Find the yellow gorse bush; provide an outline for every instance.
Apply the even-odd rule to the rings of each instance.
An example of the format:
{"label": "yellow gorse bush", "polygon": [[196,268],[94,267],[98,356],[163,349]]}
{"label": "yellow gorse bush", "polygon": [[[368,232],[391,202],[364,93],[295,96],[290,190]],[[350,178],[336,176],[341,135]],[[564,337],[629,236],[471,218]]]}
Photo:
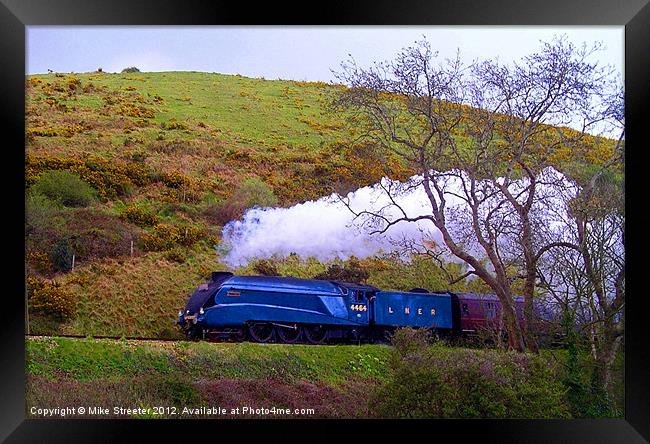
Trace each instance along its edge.
{"label": "yellow gorse bush", "polygon": [[154,182],[152,173],[143,163],[132,162],[116,163],[109,160],[100,158],[76,159],[64,157],[38,157],[27,155],[25,167],[26,182],[29,187],[35,182],[40,174],[49,170],[70,170],[75,172],[85,181],[98,191],[99,196],[104,199],[112,198],[125,194],[132,185],[141,186]]}
{"label": "yellow gorse bush", "polygon": [[58,284],[59,283],[40,280],[32,276],[28,276],[27,281],[28,305],[33,311],[62,320],[66,320],[72,318],[76,311],[76,302],[72,293],[68,292]]}
{"label": "yellow gorse bush", "polygon": [[201,239],[206,237],[205,230],[190,226],[181,226],[166,224],[159,224],[154,227],[153,231],[142,236],[142,243],[144,248],[149,251],[159,251],[168,250],[178,245],[189,246]]}
{"label": "yellow gorse bush", "polygon": [[130,206],[122,210],[119,215],[120,219],[127,221],[141,227],[148,227],[156,225],[159,221],[158,216],[150,212],[145,209],[135,206]]}

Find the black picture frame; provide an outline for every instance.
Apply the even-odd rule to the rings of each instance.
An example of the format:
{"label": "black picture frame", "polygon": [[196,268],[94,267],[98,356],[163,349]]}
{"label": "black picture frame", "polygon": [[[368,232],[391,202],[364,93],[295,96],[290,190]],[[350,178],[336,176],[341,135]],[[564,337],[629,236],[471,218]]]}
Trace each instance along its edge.
{"label": "black picture frame", "polygon": [[[444,436],[455,441],[540,442],[646,442],[650,437],[650,390],[648,360],[650,348],[645,341],[645,295],[641,292],[644,254],[640,241],[644,236],[643,167],[642,154],[648,139],[642,113],[649,102],[650,8],[647,0],[547,0],[543,2],[454,0],[444,1],[364,1],[280,6],[276,3],[256,4],[240,2],[149,0],[134,1],[124,0],[0,0],[0,34],[2,110],[3,135],[6,159],[3,171],[5,214],[17,216],[16,236],[5,236],[5,282],[11,283],[4,295],[2,308],[0,379],[0,438],[12,442],[113,442],[133,437],[134,432],[149,434],[153,432],[180,439],[225,439],[227,432],[247,433],[257,431],[287,437],[286,433],[295,433],[294,438],[310,439],[310,432],[333,439],[346,435],[366,438],[369,432],[396,431],[398,436],[417,430],[430,438]],[[625,365],[626,375],[625,419],[616,420],[459,421],[455,420],[406,422],[388,421],[309,421],[264,421],[234,420],[222,422],[187,420],[180,421],[62,420],[26,420],[25,400],[24,269],[20,269],[17,257],[24,256],[24,243],[18,233],[25,229],[19,213],[24,210],[24,200],[19,191],[24,181],[25,38],[26,26],[35,25],[173,25],[277,24],[289,26],[327,24],[350,25],[610,25],[625,26],[625,43],[627,223],[628,239],[626,245],[629,294],[626,310]],[[15,205],[11,211],[8,206],[11,199]]]}

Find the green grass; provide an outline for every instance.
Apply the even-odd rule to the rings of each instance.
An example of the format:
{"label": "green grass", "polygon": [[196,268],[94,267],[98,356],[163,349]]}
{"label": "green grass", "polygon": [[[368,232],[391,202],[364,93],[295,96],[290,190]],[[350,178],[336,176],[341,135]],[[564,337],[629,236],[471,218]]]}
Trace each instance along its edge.
{"label": "green grass", "polygon": [[[240,406],[244,405],[317,407],[317,416],[332,417],[371,417],[375,412],[372,403],[381,388],[400,381],[393,379],[391,367],[393,348],[385,345],[350,345],[320,346],[242,343],[219,343],[178,341],[174,342],[94,339],[48,338],[31,337],[26,339],[27,406],[53,407],[89,405],[156,406],[199,406],[203,405]],[[427,349],[427,358],[442,363],[466,359],[468,354],[477,359],[505,363],[520,361],[521,355],[494,350],[468,349],[437,343]],[[566,350],[543,350],[540,355],[542,365],[547,364],[555,382],[561,383],[567,356]],[[622,366],[617,366],[614,375],[615,404],[622,407]],[[580,358],[584,380],[589,378],[588,353],[583,353]],[[505,412],[506,416],[521,416],[523,412]],[[494,371],[508,369],[497,364]]]}
{"label": "green grass", "polygon": [[341,385],[352,379],[372,379],[380,382],[387,376],[386,365],[389,347],[372,345],[357,346],[347,345],[321,346],[241,343],[175,342],[140,342],[129,340],[75,339],[62,338],[29,338],[26,343],[27,355],[27,374],[51,378],[63,377],[83,381],[102,379],[112,380],[143,375],[176,375],[193,379],[210,378],[264,379],[271,378],[292,381],[305,380],[333,385]]}
{"label": "green grass", "polygon": [[[215,176],[211,170],[216,162],[225,162],[241,176],[253,165],[261,166],[259,174],[272,174],[263,165],[271,158],[287,165],[313,161],[324,146],[343,136],[341,116],[326,113],[327,96],[336,88],[325,84],[276,80],[272,81],[229,75],[191,72],[166,72],[129,74],[77,74],[58,77],[54,74],[29,76],[32,86],[27,90],[28,113],[28,127],[45,127],[58,128],[71,121],[84,123],[87,128],[71,137],[36,137],[27,147],[34,154],[41,153],[71,155],[99,153],[104,157],[119,158],[136,148],[145,149],[159,136],[167,140],[181,140],[196,145],[192,153],[176,153],[172,156],[159,153],[150,153],[148,163],[159,169],[179,169],[196,176]],[[127,103],[150,108],[155,113],[152,118],[140,119],[121,116],[105,104],[104,99],[123,98]],[[81,88],[70,97],[51,88],[65,83],[70,77],[81,80]],[[46,103],[47,97],[54,97],[69,108],[65,112]],[[188,130],[164,129],[171,122],[181,123]],[[133,147],[125,149],[124,141],[127,137],[136,141]],[[93,89],[85,93],[81,90],[91,84]]]}

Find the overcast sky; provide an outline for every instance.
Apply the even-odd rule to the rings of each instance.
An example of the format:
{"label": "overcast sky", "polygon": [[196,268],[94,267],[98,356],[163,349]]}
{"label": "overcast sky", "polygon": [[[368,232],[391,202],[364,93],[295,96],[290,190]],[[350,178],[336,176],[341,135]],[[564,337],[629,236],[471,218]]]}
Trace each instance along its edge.
{"label": "overcast sky", "polygon": [[573,43],[602,41],[606,48],[596,59],[601,64],[612,64],[623,76],[624,56],[624,27],[603,26],[597,27],[474,27],[465,26],[445,27],[384,27],[370,26],[348,27],[238,27],[230,26],[190,27],[40,26],[29,26],[27,30],[26,69],[27,74],[46,73],[48,69],[58,72],[87,72],[102,67],[104,71],[118,72],[127,67],[136,66],[142,71],[195,71],[214,72],[272,79],[317,80],[329,82],[334,79],[330,70],[339,68],[341,62],[351,54],[361,66],[366,66],[372,62],[391,59],[404,47],[425,35],[442,57],[452,57],[459,48],[464,61],[498,56],[502,61],[515,60],[540,48],[539,40],[547,41],[557,34],[566,34]]}

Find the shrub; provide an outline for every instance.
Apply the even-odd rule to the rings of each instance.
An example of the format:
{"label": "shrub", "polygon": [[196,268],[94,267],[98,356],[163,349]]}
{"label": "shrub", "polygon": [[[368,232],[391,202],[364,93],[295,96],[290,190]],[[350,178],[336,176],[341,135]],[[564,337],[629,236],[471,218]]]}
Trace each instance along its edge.
{"label": "shrub", "polygon": [[58,283],[54,282],[41,281],[33,277],[27,277],[28,306],[35,312],[42,314],[60,321],[64,321],[73,317],[75,313],[75,309],[76,305],[73,294],[63,289]]}
{"label": "shrub", "polygon": [[26,159],[26,184],[31,185],[36,183],[40,176],[49,170],[69,170],[79,175],[81,179],[89,184],[98,191],[99,196],[103,199],[113,198],[119,195],[126,195],[134,185],[141,186],[152,183],[152,174],[148,167],[142,163],[133,162],[123,163],[116,163],[110,160],[98,158],[78,159],[62,157],[35,157],[28,155]]}
{"label": "shrub", "polygon": [[124,73],[137,73],[141,71],[136,67],[134,65],[133,67],[129,67],[125,68],[120,72]]}
{"label": "shrub", "polygon": [[140,163],[144,163],[147,157],[148,157],[148,153],[144,151],[139,151],[133,153],[129,155],[129,159],[134,162]]}
{"label": "shrub", "polygon": [[363,283],[368,279],[369,273],[361,264],[358,259],[353,257],[341,266],[342,265],[334,264],[330,265],[326,271],[314,276],[314,279],[327,280],[333,280],[338,281]]}
{"label": "shrub", "polygon": [[155,115],[155,111],[152,109],[144,106],[140,106],[129,103],[120,105],[115,108],[115,112],[120,115],[131,117],[140,118],[153,118]]}
{"label": "shrub", "polygon": [[181,173],[177,171],[170,172],[161,174],[161,180],[167,187],[174,188],[180,188],[183,186],[187,186],[191,185],[191,179]]}
{"label": "shrub", "polygon": [[63,238],[56,244],[50,255],[50,260],[55,270],[65,272],[69,271],[72,267],[73,252],[68,238]]}
{"label": "shrub", "polygon": [[31,234],[34,230],[47,227],[51,225],[55,216],[58,212],[57,204],[41,194],[30,193],[27,197],[26,202],[25,212],[26,234]]}
{"label": "shrub", "polygon": [[189,226],[180,226],[164,224],[159,224],[154,227],[153,231],[142,236],[142,242],[145,249],[149,251],[161,251],[168,250],[178,245],[190,246],[206,235],[201,229]]}
{"label": "shrub", "polygon": [[278,200],[270,187],[265,182],[258,178],[250,178],[243,181],[241,185],[226,201],[208,206],[205,213],[211,222],[221,225],[223,225],[230,221],[242,217],[246,210],[253,207],[271,207],[277,205]]}
{"label": "shrub", "polygon": [[536,355],[448,348],[441,345],[428,346],[423,332],[415,332],[411,329],[397,332],[394,338],[394,346],[389,359],[390,376],[388,382],[376,393],[375,400],[378,415],[385,417],[447,418],[567,418],[569,414],[563,398],[565,389],[549,368],[548,363]]}
{"label": "shrub", "polygon": [[148,146],[148,150],[153,152],[170,155],[173,154],[199,154],[199,150],[195,144],[191,141],[176,139],[168,141],[164,141],[164,135],[159,135],[156,141],[152,143]]}
{"label": "shrub", "polygon": [[129,206],[122,210],[119,215],[119,218],[134,224],[140,227],[150,227],[156,225],[159,221],[159,217],[146,209],[136,206]]}
{"label": "shrub", "polygon": [[42,173],[32,188],[33,192],[47,197],[64,205],[74,207],[83,207],[88,205],[96,199],[96,191],[87,183],[80,178],[79,175],[71,171],[59,170],[49,170]]}
{"label": "shrub", "polygon": [[81,82],[79,78],[75,77],[71,77],[67,78],[67,87],[70,93],[71,92],[76,92],[81,86]]}
{"label": "shrub", "polygon": [[391,343],[393,346],[397,357],[402,358],[426,351],[429,341],[429,331],[424,329],[404,328],[399,328],[391,338]]}
{"label": "shrub", "polygon": [[268,276],[280,276],[279,272],[276,265],[268,259],[262,259],[254,262],[253,266],[253,270],[257,273],[261,275]]}
{"label": "shrub", "polygon": [[175,247],[168,251],[164,253],[164,258],[168,260],[173,262],[182,263],[186,262],[188,256],[187,252],[183,249],[178,247]]}
{"label": "shrub", "polygon": [[187,130],[188,128],[187,124],[184,123],[172,118],[169,122],[162,122],[160,126],[161,126],[162,129],[173,130]]}
{"label": "shrub", "polygon": [[27,256],[27,264],[31,267],[38,272],[42,273],[46,273],[50,271],[51,265],[50,259],[48,254],[44,252],[40,251],[30,251]]}

